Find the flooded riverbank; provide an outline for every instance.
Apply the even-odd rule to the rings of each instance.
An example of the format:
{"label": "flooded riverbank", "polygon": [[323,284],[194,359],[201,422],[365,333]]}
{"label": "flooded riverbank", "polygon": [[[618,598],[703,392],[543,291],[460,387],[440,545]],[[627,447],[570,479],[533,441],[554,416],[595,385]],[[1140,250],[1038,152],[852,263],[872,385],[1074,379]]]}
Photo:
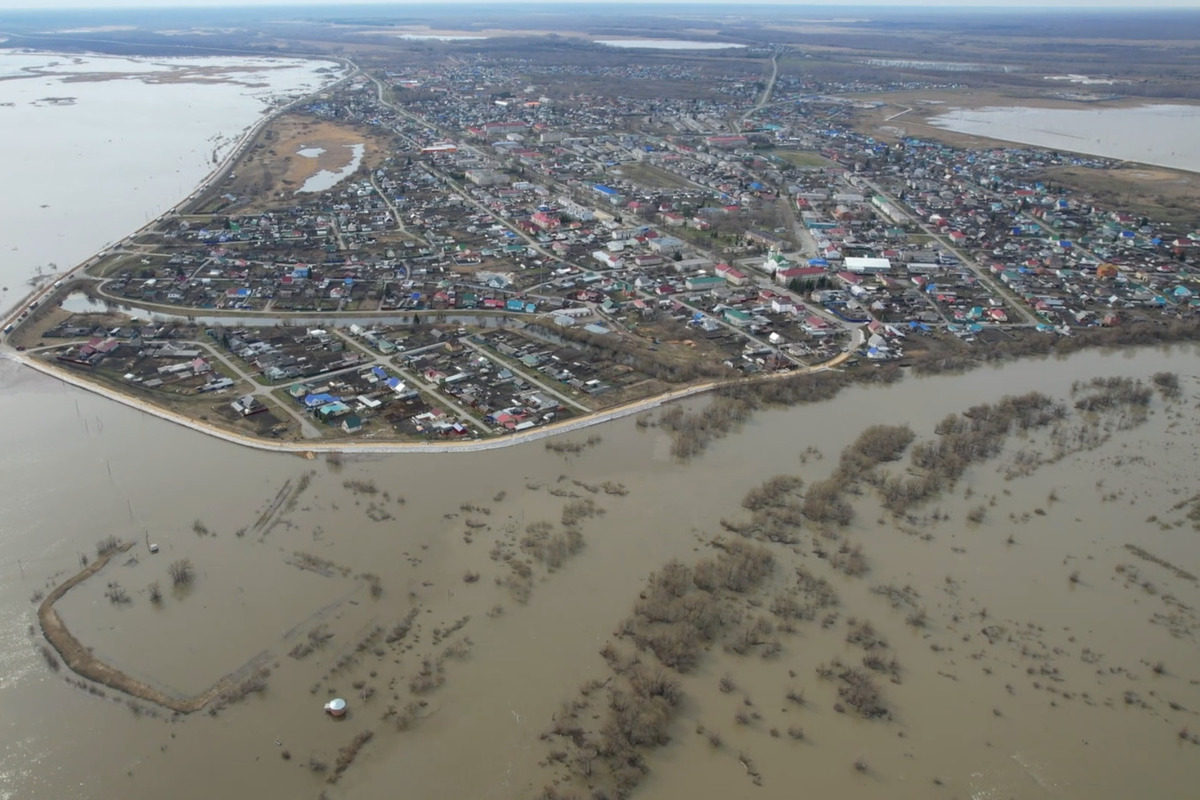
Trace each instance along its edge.
{"label": "flooded riverbank", "polygon": [[[797,784],[855,797],[1083,797],[1172,796],[1196,779],[1196,746],[1178,735],[1200,700],[1193,678],[1196,583],[1132,553],[1126,543],[1195,574],[1200,548],[1190,521],[1200,357],[1190,348],[1076,355],[843,392],[832,402],[766,412],[686,465],[671,460],[668,434],[627,419],[592,429],[601,439],[573,454],[550,451],[540,442],[491,453],[307,460],[235,449],[2,363],[0,404],[10,419],[25,420],[1,456],[12,501],[3,520],[1,715],[10,746],[0,767],[0,795],[53,797],[248,795],[372,797],[400,784],[423,796],[531,797],[563,772],[543,735],[586,680],[607,675],[601,652],[630,613],[649,574],[673,558],[690,565],[714,553],[710,542],[750,515],[741,505],[746,492],[775,475],[798,475],[808,488],[831,474],[843,448],[867,425],[909,423],[920,443],[947,414],[1032,389],[1066,400],[1077,378],[1177,371],[1184,396],[1153,401],[1144,424],[1028,475],[1008,477],[1020,452],[1040,446],[1036,436],[1011,438],[997,457],[970,468],[952,491],[894,521],[869,491],[851,499],[858,513],[839,537],[863,548],[869,570],[849,577],[812,552],[820,528],[801,520],[795,544],[767,544],[774,558],[773,593],[800,567],[830,584],[840,602],[790,635],[775,621],[779,652],[738,654],[715,645],[683,677],[667,743],[649,755],[636,797],[791,795]],[[167,691],[195,693],[226,674],[268,672],[261,687],[216,712],[180,717],[68,684],[37,652],[32,597],[78,571],[80,559],[108,534],[136,542],[136,561],[118,559],[60,601],[63,620],[99,656]],[[838,682],[816,674],[835,657],[854,664],[866,651],[845,641],[854,620],[869,621],[899,665],[898,683],[880,679],[891,720],[837,712]],[[195,583],[172,589],[167,565],[189,558]],[[335,723],[320,710],[330,696],[346,697],[351,714]],[[372,735],[338,776],[351,743],[368,730]],[[920,628],[907,621],[918,607],[927,616]],[[159,604],[149,596],[154,581],[165,590]],[[130,602],[109,600],[115,582]]]}
{"label": "flooded riverbank", "polygon": [[1019,107],[970,109],[956,109],[929,120],[930,124],[952,131],[1058,150],[1200,172],[1200,146],[1190,134],[1200,116],[1200,106],[1159,104],[1127,107],[1105,107],[1078,109]]}
{"label": "flooded riverbank", "polygon": [[[336,79],[341,66],[334,62],[271,58],[178,58],[134,59],[93,55],[71,56],[49,53],[7,53],[0,56],[0,132],[0,149],[23,155],[4,160],[5,180],[11,188],[0,202],[6,222],[6,258],[0,269],[0,309],[10,308],[29,292],[28,280],[66,270],[138,228],[187,196],[260,118],[281,98],[294,99]],[[69,97],[71,102],[43,103],[48,94]]]}

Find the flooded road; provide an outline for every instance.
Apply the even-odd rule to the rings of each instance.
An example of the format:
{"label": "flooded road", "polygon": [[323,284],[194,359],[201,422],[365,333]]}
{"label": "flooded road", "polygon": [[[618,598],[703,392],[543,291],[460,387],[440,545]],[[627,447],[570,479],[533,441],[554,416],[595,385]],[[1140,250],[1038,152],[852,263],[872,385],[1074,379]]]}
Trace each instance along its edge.
{"label": "flooded road", "polygon": [[[1200,534],[1193,527],[1200,361],[1193,349],[1080,354],[845,392],[827,403],[766,412],[686,465],[672,461],[668,434],[628,419],[567,436],[581,452],[557,454],[538,442],[487,453],[346,458],[341,463],[248,451],[198,435],[2,363],[0,407],[11,425],[1,460],[5,512],[0,518],[0,720],[8,746],[0,758],[0,797],[376,797],[400,789],[420,797],[533,798],[563,771],[545,734],[584,681],[609,674],[599,652],[623,624],[651,573],[673,558],[693,564],[741,517],[745,492],[777,474],[798,475],[810,486],[833,472],[840,451],[867,425],[908,423],[923,441],[946,414],[1030,389],[1066,399],[1076,378],[1178,371],[1184,397],[1153,401],[1147,422],[1023,476],[1008,477],[1022,452],[1038,447],[1037,434],[1009,439],[1001,455],[970,469],[952,491],[895,521],[866,490],[843,537],[863,547],[869,570],[852,578],[811,553],[821,534],[805,522],[794,545],[772,545],[776,588],[799,566],[829,581],[839,598],[834,622],[802,622],[768,658],[712,646],[680,681],[683,699],[669,728],[670,742],[648,754],[637,797],[793,797],[800,786],[822,797],[1185,797],[1200,776],[1200,750],[1180,729],[1198,730],[1197,581],[1179,576],[1200,573]],[[64,621],[98,658],[164,691],[188,697],[228,674],[257,681],[218,710],[178,718],[102,687],[72,685],[40,655],[33,598],[73,574],[109,534],[138,544],[57,603]],[[869,621],[900,666],[881,683],[890,720],[837,712],[837,682],[817,675],[834,657],[853,664],[864,652],[845,640],[852,621]],[[196,578],[173,588],[167,565],[188,558]],[[348,718],[334,722],[320,708],[334,695],[349,700]],[[581,534],[580,545],[549,546],[571,527]],[[912,587],[896,608],[882,589]],[[928,617],[920,628],[907,621],[918,606]],[[1163,563],[1140,558],[1125,545],[1135,544]],[[785,699],[790,689],[803,692],[803,706]]]}

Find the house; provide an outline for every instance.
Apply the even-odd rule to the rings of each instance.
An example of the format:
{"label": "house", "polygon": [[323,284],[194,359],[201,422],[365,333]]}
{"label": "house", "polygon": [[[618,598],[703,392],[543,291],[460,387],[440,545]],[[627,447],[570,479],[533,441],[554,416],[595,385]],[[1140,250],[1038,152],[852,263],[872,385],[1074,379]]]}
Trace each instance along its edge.
{"label": "house", "polygon": [[651,240],[649,246],[652,251],[662,254],[669,254],[673,255],[680,252],[684,245],[684,241],[672,236],[662,236]]}
{"label": "house", "polygon": [[715,266],[714,270],[715,274],[734,286],[740,286],[745,284],[748,280],[747,275],[727,264],[722,263]]}
{"label": "house", "polygon": [[749,325],[752,321],[752,317],[745,312],[734,309],[727,308],[721,313],[725,321],[737,327],[744,327]]}
{"label": "house", "polygon": [[788,286],[792,281],[798,281],[802,284],[809,282],[814,283],[827,274],[823,268],[815,267],[792,267],[794,268],[782,269],[775,273],[775,279],[778,284]]}
{"label": "house", "polygon": [[204,393],[215,391],[219,391],[233,386],[234,382],[231,378],[217,377],[199,388],[197,392]]}
{"label": "house", "polygon": [[833,330],[829,323],[823,319],[814,315],[809,315],[804,321],[802,325],[803,329],[810,335],[815,336],[826,336],[831,334]]}
{"label": "house", "polygon": [[243,417],[248,417],[266,411],[267,407],[262,403],[253,395],[245,395],[231,403],[231,408]]}
{"label": "house", "polygon": [[347,433],[355,433],[361,430],[363,426],[363,422],[361,418],[354,414],[350,414],[342,420],[341,429]]}
{"label": "house", "polygon": [[614,254],[603,250],[599,250],[592,253],[592,257],[608,268],[613,269],[617,269],[623,267],[624,263],[622,259]]}
{"label": "house", "polygon": [[720,287],[725,285],[725,279],[719,276],[700,275],[688,277],[685,281],[685,288],[690,291],[705,290]]}
{"label": "house", "polygon": [[349,406],[339,400],[326,404],[317,409],[317,416],[322,421],[327,423],[336,418],[343,415],[349,414],[351,410]]}
{"label": "house", "polygon": [[306,408],[311,409],[318,408],[324,405],[340,401],[340,399],[327,393],[310,394],[305,396],[302,401]]}
{"label": "house", "polygon": [[561,226],[561,219],[558,215],[545,211],[540,211],[532,215],[531,220],[536,226],[544,230],[555,230]]}
{"label": "house", "polygon": [[746,232],[745,237],[751,243],[776,251],[781,251],[788,248],[788,242],[782,238],[772,233],[766,231],[755,229],[751,229]]}

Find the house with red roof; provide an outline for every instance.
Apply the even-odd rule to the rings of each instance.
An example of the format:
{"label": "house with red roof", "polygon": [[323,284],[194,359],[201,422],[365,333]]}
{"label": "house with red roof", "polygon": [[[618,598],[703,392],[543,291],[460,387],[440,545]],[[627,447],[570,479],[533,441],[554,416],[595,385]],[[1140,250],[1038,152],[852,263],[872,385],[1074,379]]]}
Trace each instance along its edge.
{"label": "house with red roof", "polygon": [[736,286],[744,285],[748,280],[747,275],[727,264],[722,263],[716,265],[714,269],[714,273],[725,280],[729,283]]}

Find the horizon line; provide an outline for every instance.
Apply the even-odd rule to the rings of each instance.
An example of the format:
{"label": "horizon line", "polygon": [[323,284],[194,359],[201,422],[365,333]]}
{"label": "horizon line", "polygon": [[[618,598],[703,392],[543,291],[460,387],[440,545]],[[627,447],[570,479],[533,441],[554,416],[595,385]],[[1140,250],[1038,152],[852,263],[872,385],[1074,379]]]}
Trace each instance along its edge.
{"label": "horizon line", "polygon": [[[1161,0],[1133,7],[1125,0],[1086,0],[1078,4],[1071,0],[1020,0],[1009,2],[989,0],[977,5],[965,5],[959,0],[861,0],[847,4],[818,0],[754,0],[736,3],[729,0],[582,0],[564,3],[551,0],[442,0],[444,5],[515,6],[552,6],[568,14],[572,6],[618,6],[639,5],[648,7],[689,5],[731,9],[792,7],[798,9],[833,11],[844,14],[860,10],[910,10],[933,9],[963,12],[1090,12],[1144,13],[1148,11],[1187,11],[1200,13],[1200,7],[1191,0]],[[320,9],[332,14],[342,9],[348,10],[366,8],[378,9],[419,7],[431,10],[423,0],[351,0],[344,2],[325,0],[189,0],[178,5],[163,6],[163,0],[118,0],[102,5],[23,6],[0,10],[0,14],[18,12],[58,13],[133,10],[166,12],[177,11],[203,11],[226,8],[255,8],[284,10],[291,8]]]}

